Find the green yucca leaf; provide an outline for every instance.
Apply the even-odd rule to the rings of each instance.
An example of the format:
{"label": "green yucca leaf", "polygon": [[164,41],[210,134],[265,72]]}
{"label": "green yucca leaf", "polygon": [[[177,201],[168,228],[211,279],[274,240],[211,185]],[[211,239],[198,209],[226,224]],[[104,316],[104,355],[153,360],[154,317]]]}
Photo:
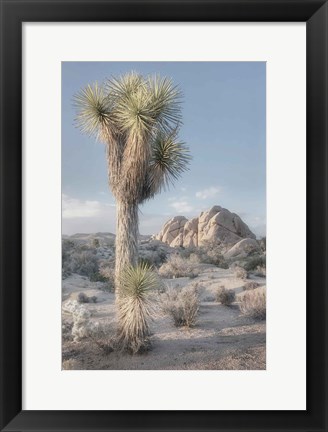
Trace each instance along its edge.
{"label": "green yucca leaf", "polygon": [[153,304],[153,300],[150,295],[150,292],[160,285],[159,278],[149,265],[144,262],[134,267],[130,266],[124,269],[120,277],[121,284],[120,288],[118,305],[119,323],[118,341],[123,350],[127,350],[131,352],[136,353],[146,348],[149,343],[148,338],[150,334],[149,321],[152,317],[154,312]]}
{"label": "green yucca leaf", "polygon": [[73,101],[77,112],[76,123],[83,133],[94,135],[99,138],[101,131],[101,127],[110,124],[110,106],[104,88],[97,84],[89,85],[74,96]]}
{"label": "green yucca leaf", "polygon": [[[188,147],[183,143],[177,140],[176,131],[166,134],[162,132],[159,132],[153,143],[153,155],[150,167],[151,176],[149,178],[150,183],[153,183],[156,191],[162,188],[168,188],[170,184],[172,184],[180,177],[182,173],[188,170],[188,166],[191,159]],[[158,186],[155,182],[159,182]]]}
{"label": "green yucca leaf", "polygon": [[121,295],[136,299],[143,299],[150,291],[154,289],[158,286],[160,282],[158,277],[149,264],[145,263],[141,263],[136,266],[130,266],[125,269],[120,276],[122,291],[120,294]]}
{"label": "green yucca leaf", "polygon": [[165,77],[163,78],[158,75],[152,77],[148,77],[148,86],[150,95],[150,99],[149,101],[153,114],[157,121],[160,129],[168,130],[181,122],[181,108],[182,94],[178,86],[173,85],[172,80]]}

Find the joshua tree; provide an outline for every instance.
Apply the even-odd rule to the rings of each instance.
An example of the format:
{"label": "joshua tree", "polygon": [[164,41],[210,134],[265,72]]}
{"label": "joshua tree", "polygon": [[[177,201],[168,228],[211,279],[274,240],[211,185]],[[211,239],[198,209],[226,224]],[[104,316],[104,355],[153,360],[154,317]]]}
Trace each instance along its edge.
{"label": "joshua tree", "polygon": [[123,269],[138,264],[138,206],[172,183],[186,170],[190,158],[188,148],[176,138],[181,120],[181,93],[171,80],[157,76],[144,76],[132,72],[117,78],[111,78],[103,85],[93,84],[80,91],[74,98],[77,111],[77,122],[82,132],[95,136],[106,145],[109,185],[116,200],[117,210],[116,260],[115,269],[116,287],[119,293],[120,277]]}

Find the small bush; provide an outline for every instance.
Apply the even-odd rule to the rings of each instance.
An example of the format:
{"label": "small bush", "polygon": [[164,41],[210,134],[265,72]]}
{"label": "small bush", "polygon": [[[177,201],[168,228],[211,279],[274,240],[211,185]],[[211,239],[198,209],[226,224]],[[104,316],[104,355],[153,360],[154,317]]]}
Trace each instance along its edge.
{"label": "small bush", "polygon": [[198,272],[195,269],[195,265],[199,264],[199,260],[196,255],[192,254],[189,258],[184,258],[178,254],[171,254],[168,258],[166,263],[165,263],[160,267],[159,272],[160,275],[166,278],[189,277],[193,278],[198,276]]}
{"label": "small bush", "polygon": [[101,351],[106,355],[107,355],[114,351],[116,347],[116,339],[114,334],[113,327],[111,323],[99,323],[97,322],[92,328],[89,335],[90,338]]}
{"label": "small bush", "polygon": [[234,273],[237,278],[245,280],[246,278],[247,280],[248,275],[247,271],[243,268],[239,266],[236,266],[234,269]]}
{"label": "small bush", "polygon": [[150,294],[153,290],[157,289],[160,284],[159,278],[153,270],[147,264],[141,264],[135,267],[127,267],[121,276],[121,283],[122,287],[119,294],[118,305],[118,321],[119,325],[118,336],[118,343],[122,350],[130,352],[134,354],[145,350],[149,348],[149,339],[150,333],[149,322],[154,312]]}
{"label": "small bush", "polygon": [[162,308],[163,312],[171,317],[175,326],[178,327],[182,326],[191,327],[196,324],[200,303],[197,288],[193,287],[185,287],[180,290],[169,288],[162,296]]}
{"label": "small bush", "polygon": [[106,264],[102,263],[99,268],[99,273],[102,277],[106,284],[104,288],[105,291],[110,292],[114,292],[115,290],[115,270],[113,266],[111,265]]}
{"label": "small bush", "polygon": [[223,286],[222,286],[218,288],[216,295],[216,301],[219,302],[224,305],[227,306],[231,305],[235,300],[236,297],[235,292],[236,291],[227,289]]}
{"label": "small bush", "polygon": [[241,296],[240,303],[240,309],[243,314],[253,317],[253,318],[262,320],[266,318],[266,292],[264,288],[261,288],[254,290],[245,293]]}
{"label": "small bush", "polygon": [[62,336],[63,340],[70,340],[72,337],[72,331],[73,323],[70,322],[66,320],[63,320],[62,323]]}
{"label": "small bush", "polygon": [[260,286],[259,283],[258,283],[254,281],[250,281],[248,282],[243,286],[243,290],[246,291],[255,289],[259,287]]}
{"label": "small bush", "polygon": [[63,307],[66,312],[70,312],[72,314],[73,322],[72,332],[73,340],[77,342],[84,338],[89,336],[91,330],[93,325],[90,320],[91,315],[90,311],[88,311],[84,305],[80,305],[77,301],[68,301]]}
{"label": "small bush", "polygon": [[208,264],[212,264],[225,269],[229,268],[228,264],[223,256],[222,250],[222,246],[216,241],[212,242],[206,241],[202,246],[198,247],[192,247],[181,250],[181,254],[184,258],[188,258],[192,255],[196,255],[200,263]]}
{"label": "small bush", "polygon": [[159,267],[166,261],[168,253],[167,251],[167,247],[160,242],[155,240],[151,240],[151,241],[140,246],[139,251],[140,261],[146,262],[148,264],[155,267]]}
{"label": "small bush", "polygon": [[265,267],[266,263],[266,259],[265,255],[260,255],[256,254],[247,258],[243,265],[244,269],[247,271],[252,271],[256,270],[257,267]]}
{"label": "small bush", "polygon": [[97,296],[92,296],[90,297],[85,294],[86,293],[80,292],[78,295],[78,302],[81,303],[91,303],[89,302],[96,303],[97,301]]}
{"label": "small bush", "polygon": [[266,267],[264,266],[259,266],[256,268],[255,275],[261,277],[266,277]]}
{"label": "small bush", "polygon": [[84,293],[80,292],[78,295],[78,299],[77,297],[79,303],[89,303],[89,297]]}

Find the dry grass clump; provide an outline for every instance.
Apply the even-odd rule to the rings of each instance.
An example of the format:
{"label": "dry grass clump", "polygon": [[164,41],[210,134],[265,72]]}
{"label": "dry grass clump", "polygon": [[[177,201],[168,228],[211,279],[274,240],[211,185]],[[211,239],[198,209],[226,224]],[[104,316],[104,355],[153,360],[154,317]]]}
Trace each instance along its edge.
{"label": "dry grass clump", "polygon": [[234,267],[234,273],[236,277],[243,280],[247,279],[248,275],[247,271],[243,268],[239,266],[235,266],[237,267]]}
{"label": "dry grass clump", "polygon": [[115,335],[113,330],[113,326],[110,322],[102,323],[96,322],[89,334],[90,338],[95,344],[106,356],[115,350],[117,344]]}
{"label": "dry grass clump", "polygon": [[106,283],[105,288],[104,290],[108,292],[114,292],[115,290],[115,270],[113,266],[114,265],[110,265],[103,263],[100,265],[99,272],[100,276],[103,278]]}
{"label": "dry grass clump", "polygon": [[199,259],[195,254],[191,254],[189,258],[184,258],[178,254],[171,254],[168,258],[166,262],[160,267],[159,272],[160,275],[165,278],[190,277],[194,277],[198,276],[198,272],[195,271],[195,265],[199,264]]}
{"label": "dry grass clump", "polygon": [[255,289],[259,287],[260,285],[260,284],[254,281],[248,281],[250,282],[245,282],[247,283],[243,286],[243,290],[246,291]]}
{"label": "dry grass clump", "polygon": [[149,348],[149,339],[150,333],[149,322],[154,312],[152,299],[150,295],[153,290],[157,289],[160,284],[159,278],[149,265],[143,263],[133,267],[129,267],[125,269],[121,275],[121,290],[118,301],[118,345],[124,350],[134,354],[145,350]]}
{"label": "dry grass clump", "polygon": [[266,318],[266,292],[264,288],[258,288],[258,289],[246,292],[241,296],[240,301],[240,309],[243,314],[250,316],[254,318],[262,320]]}
{"label": "dry grass clump", "polygon": [[200,246],[196,247],[194,246],[184,249],[181,253],[184,258],[188,258],[192,255],[196,255],[198,258],[200,263],[211,264],[215,265],[221,268],[227,269],[229,266],[223,255],[223,250],[222,245],[215,241],[206,241]]}
{"label": "dry grass clump", "polygon": [[171,317],[175,326],[178,327],[184,326],[191,327],[195,325],[197,320],[197,316],[199,311],[200,302],[198,293],[197,288],[192,286],[190,287],[185,287],[179,290],[173,288],[169,288],[162,296],[162,308],[163,312]]}
{"label": "dry grass clump", "polygon": [[220,286],[217,291],[216,294],[216,301],[226,306],[230,306],[235,300],[236,297],[235,292],[235,291],[230,289],[226,289],[224,286]]}

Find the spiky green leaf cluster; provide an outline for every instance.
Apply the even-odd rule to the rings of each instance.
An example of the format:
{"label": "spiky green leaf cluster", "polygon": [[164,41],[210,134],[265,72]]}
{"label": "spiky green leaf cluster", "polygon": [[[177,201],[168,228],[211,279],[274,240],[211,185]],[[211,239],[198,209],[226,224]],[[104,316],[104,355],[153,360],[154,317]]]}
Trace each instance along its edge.
{"label": "spiky green leaf cluster", "polygon": [[121,276],[121,282],[122,290],[121,295],[128,297],[134,300],[140,301],[144,301],[151,290],[157,289],[160,282],[157,275],[149,264],[144,262],[142,262],[136,266],[130,266],[124,269],[124,271]]}
{"label": "spiky green leaf cluster", "polygon": [[156,191],[162,188],[168,188],[170,184],[173,184],[180,177],[182,173],[188,169],[188,165],[191,158],[188,147],[177,139],[176,131],[167,134],[160,132],[156,137],[153,144],[153,154],[150,166],[151,180]]}
{"label": "spiky green leaf cluster", "polygon": [[149,294],[161,284],[157,275],[148,264],[142,263],[134,267],[132,266],[127,267],[122,273],[120,277],[121,281],[121,289],[119,297],[119,321],[120,325],[118,338],[120,346],[124,349],[134,353],[138,352],[146,347],[148,343],[148,337],[150,333],[149,322],[153,313],[153,303]]}
{"label": "spiky green leaf cluster", "polygon": [[96,82],[92,85],[89,85],[73,97],[73,102],[77,110],[76,123],[83,133],[90,135],[95,135],[98,139],[104,127],[110,123],[110,111],[108,103],[108,99],[103,87]]}
{"label": "spiky green leaf cluster", "polygon": [[88,86],[75,96],[74,102],[77,109],[77,124],[83,132],[94,135],[106,142],[109,171],[109,180],[116,198],[123,198],[129,202],[139,203],[154,196],[162,187],[166,187],[178,179],[187,168],[190,158],[187,146],[178,140],[177,133],[181,123],[181,92],[178,87],[174,85],[170,79],[156,75],[144,77],[136,72],[132,72],[116,78],[111,78],[102,86],[97,85]]}

